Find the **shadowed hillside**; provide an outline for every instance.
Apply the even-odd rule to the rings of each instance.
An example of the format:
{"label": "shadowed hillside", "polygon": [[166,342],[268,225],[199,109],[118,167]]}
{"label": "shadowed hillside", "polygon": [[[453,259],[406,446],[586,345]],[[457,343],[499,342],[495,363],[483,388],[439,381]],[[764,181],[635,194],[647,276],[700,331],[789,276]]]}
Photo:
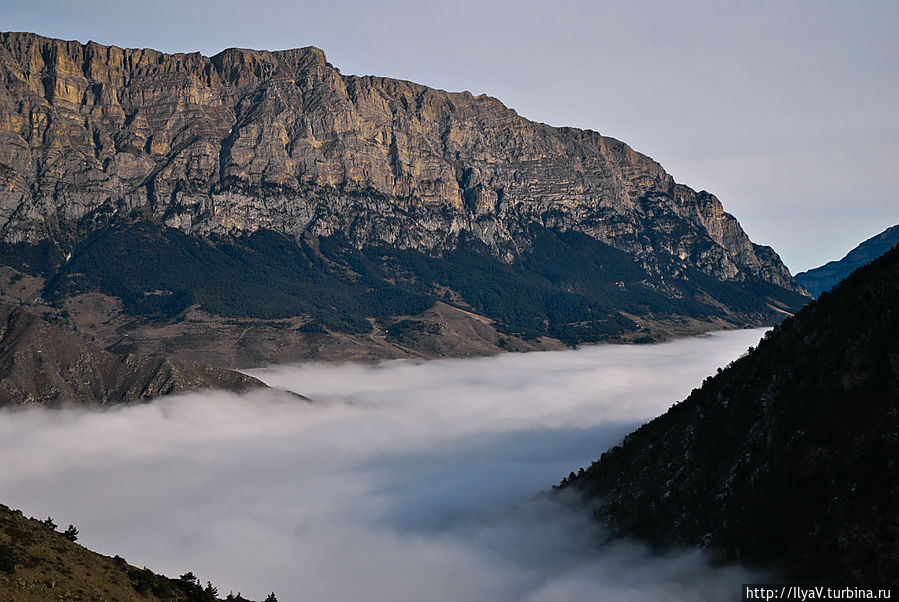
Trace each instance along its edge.
{"label": "shadowed hillside", "polygon": [[899,247],[864,267],[766,335],[758,347],[706,382],[685,400],[625,438],[624,443],[608,451],[581,476],[564,480],[562,487],[580,490],[595,507],[595,515],[617,533],[634,535],[660,546],[682,545],[707,547],[728,559],[773,569],[780,576],[815,580],[893,582],[899,580],[899,328]]}
{"label": "shadowed hillside", "polygon": [[91,404],[125,403],[149,400],[154,397],[191,390],[213,388],[237,391],[265,385],[255,378],[236,372],[187,361],[134,355],[119,355],[106,351],[95,344],[72,332],[49,323],[19,307],[0,302],[0,406],[38,403],[53,406],[64,403]]}
{"label": "shadowed hillside", "polygon": [[130,565],[119,556],[112,558],[95,553],[77,544],[77,529],[70,528],[61,533],[47,522],[25,517],[22,513],[0,504],[0,599],[12,602],[45,602],[49,600],[66,600],[92,602],[104,601],[191,602],[216,602],[220,600],[252,602],[234,593],[220,598],[215,587],[209,582],[204,587],[192,573],[186,573],[178,579],[171,579]]}

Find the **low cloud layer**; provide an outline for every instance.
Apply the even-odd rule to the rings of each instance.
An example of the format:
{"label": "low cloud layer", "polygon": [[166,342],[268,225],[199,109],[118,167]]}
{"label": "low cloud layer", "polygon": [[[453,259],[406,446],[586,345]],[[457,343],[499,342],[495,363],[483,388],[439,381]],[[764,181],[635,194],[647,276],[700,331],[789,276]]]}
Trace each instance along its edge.
{"label": "low cloud layer", "polygon": [[630,430],[682,398],[706,376],[756,343],[762,330],[730,332],[654,346],[596,346],[570,352],[511,354],[486,359],[347,365],[306,364],[255,371],[267,383],[315,398],[310,404],[274,392],[195,394],[163,399],[147,405],[98,412],[26,410],[4,412],[0,420],[0,501],[39,517],[51,515],[58,524],[75,523],[83,545],[174,576],[189,570],[220,588],[261,598],[274,589],[280,600],[456,601],[693,600],[732,598],[750,576],[736,568],[710,569],[696,552],[653,557],[640,545],[626,542],[598,547],[603,535],[575,503],[536,496],[571,470],[587,465]]}

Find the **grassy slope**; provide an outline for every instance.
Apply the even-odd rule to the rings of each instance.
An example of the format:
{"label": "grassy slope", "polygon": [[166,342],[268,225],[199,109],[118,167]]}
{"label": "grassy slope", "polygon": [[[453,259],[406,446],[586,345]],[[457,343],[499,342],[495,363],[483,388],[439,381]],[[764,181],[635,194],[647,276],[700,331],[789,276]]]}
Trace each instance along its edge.
{"label": "grassy slope", "polygon": [[27,518],[21,513],[0,504],[0,599],[11,602],[43,602],[51,600],[84,601],[212,602],[220,599],[208,588],[184,579],[171,579],[130,565],[121,557],[112,558],[95,553],[73,542],[36,519]]}

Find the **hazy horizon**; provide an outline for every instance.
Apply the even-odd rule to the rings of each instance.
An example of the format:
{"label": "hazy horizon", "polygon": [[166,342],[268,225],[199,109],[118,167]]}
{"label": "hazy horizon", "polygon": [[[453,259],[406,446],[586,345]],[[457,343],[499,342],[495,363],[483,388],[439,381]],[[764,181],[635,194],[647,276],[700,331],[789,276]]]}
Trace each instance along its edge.
{"label": "hazy horizon", "polygon": [[310,363],[251,371],[271,384],[311,396],[311,404],[270,390],[239,394],[207,392],[160,399],[148,404],[97,410],[29,408],[3,411],[0,432],[2,502],[35,517],[52,516],[58,525],[76,524],[81,545],[175,577],[187,571],[214,583],[222,596],[232,590],[260,600],[273,589],[281,599],[481,602],[487,600],[564,602],[586,599],[690,601],[735,596],[741,583],[760,578],[738,567],[711,568],[696,549],[657,557],[634,541],[600,545],[604,537],[587,510],[571,500],[538,497],[568,472],[586,466],[640,423],[666,410],[714,371],[757,343],[763,329],[722,332],[655,345],[596,345],[573,351],[537,352],[464,360],[390,361],[367,365]]}

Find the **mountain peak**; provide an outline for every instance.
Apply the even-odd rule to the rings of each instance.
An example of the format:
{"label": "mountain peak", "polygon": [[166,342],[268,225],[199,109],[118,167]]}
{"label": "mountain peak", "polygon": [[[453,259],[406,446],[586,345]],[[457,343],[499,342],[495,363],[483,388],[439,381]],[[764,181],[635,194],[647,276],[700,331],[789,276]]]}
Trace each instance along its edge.
{"label": "mountain peak", "polygon": [[[295,241],[338,237],[356,251],[378,249],[440,257],[466,247],[508,266],[526,263],[539,246],[559,234],[584,235],[594,242],[596,258],[609,246],[643,271],[633,284],[617,283],[618,290],[651,289],[651,295],[699,303],[702,320],[726,312],[732,325],[772,319],[801,305],[800,289],[773,250],[754,244],[715,196],[676,183],[661,165],[622,142],[591,131],[554,127],[529,121],[491,97],[454,93],[391,78],[344,76],[314,47],[272,52],[231,48],[210,58],[60,41],[27,34],[0,34],[0,74],[8,84],[0,103],[0,242],[7,245],[54,246],[60,256],[78,252],[90,235],[138,218],[210,243],[266,230]],[[612,296],[585,282],[552,282],[542,277],[547,286],[591,289],[590,295]],[[446,284],[432,283],[425,293],[443,299]],[[476,309],[484,300],[471,298],[462,309]],[[621,310],[651,311],[624,301]],[[420,286],[421,273],[402,286]],[[573,325],[590,316],[565,316]],[[396,286],[399,274],[385,275]],[[595,269],[615,271],[604,263]]]}

